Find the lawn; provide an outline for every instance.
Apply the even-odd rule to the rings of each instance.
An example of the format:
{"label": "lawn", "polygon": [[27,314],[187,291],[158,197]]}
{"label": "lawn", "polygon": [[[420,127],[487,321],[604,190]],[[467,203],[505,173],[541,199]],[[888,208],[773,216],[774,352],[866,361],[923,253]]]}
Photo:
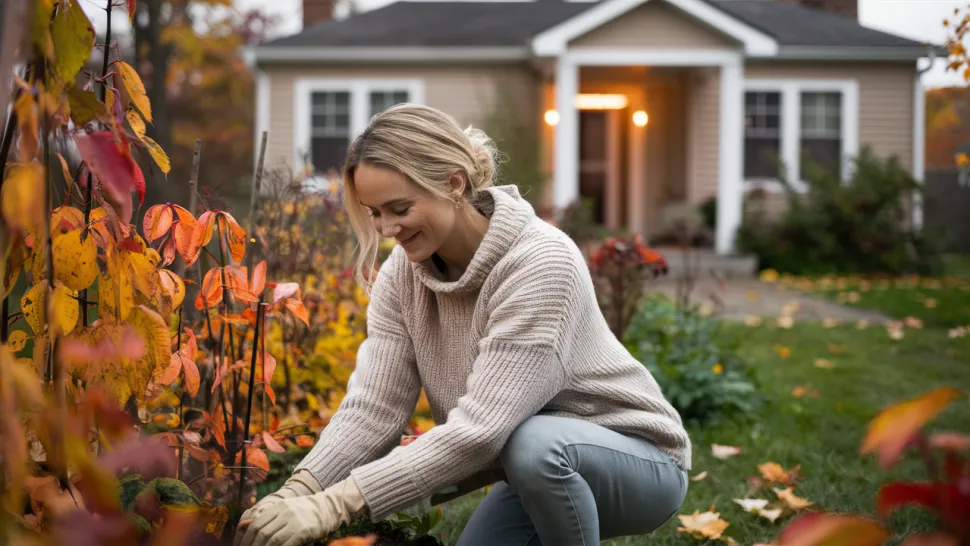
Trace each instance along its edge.
{"label": "lawn", "polygon": [[[828,329],[817,324],[800,323],[791,329],[730,325],[728,330],[745,336],[744,354],[754,368],[768,401],[764,412],[747,422],[708,427],[694,427],[690,430],[694,445],[693,477],[705,470],[708,478],[692,483],[681,515],[715,508],[730,524],[725,534],[743,544],[772,543],[785,520],[772,523],[745,512],[731,499],[745,497],[748,477],[758,475],[758,464],[774,460],[787,469],[800,464],[804,479],[797,484],[795,493],[828,510],[873,513],[875,494],[882,482],[893,478],[922,479],[922,465],[911,455],[888,474],[877,470],[874,460],[860,457],[857,451],[870,419],[887,404],[914,397],[930,389],[947,385],[963,390],[970,388],[970,366],[966,365],[970,347],[970,337],[950,339],[945,329],[906,330],[902,340],[890,340],[884,327],[859,330],[851,325]],[[454,544],[465,522],[483,495],[480,491],[444,505],[445,518],[434,534],[445,533],[446,544]],[[612,545],[683,545],[700,543],[677,531],[679,522],[675,517],[650,536],[603,542]],[[932,424],[932,428],[970,431],[970,412],[966,411],[966,399],[957,400]],[[917,510],[905,510],[893,518],[893,529],[903,533],[925,528],[929,520]],[[712,443],[740,446],[744,452],[725,461],[711,456]],[[832,362],[831,368],[815,367],[819,357]],[[780,357],[782,346],[791,350],[787,360]],[[794,396],[800,386],[810,395]]]}

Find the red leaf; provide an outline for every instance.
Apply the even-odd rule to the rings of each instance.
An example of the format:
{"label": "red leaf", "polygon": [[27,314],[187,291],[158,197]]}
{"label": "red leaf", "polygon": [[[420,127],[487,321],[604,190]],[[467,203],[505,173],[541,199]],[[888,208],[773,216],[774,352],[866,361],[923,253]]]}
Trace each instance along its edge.
{"label": "red leaf", "polygon": [[889,531],[879,522],[872,519],[854,516],[847,516],[825,513],[811,512],[798,518],[787,525],[778,538],[777,545],[783,546],[880,546],[890,537]]}
{"label": "red leaf", "polygon": [[257,297],[262,293],[266,285],[266,270],[267,266],[265,260],[261,260],[253,269],[252,273],[251,290]]}
{"label": "red leaf", "polygon": [[178,377],[182,369],[182,360],[179,353],[173,353],[170,358],[170,363],[169,365],[158,379],[158,384],[163,385],[171,385]]}
{"label": "red leaf", "polygon": [[273,437],[270,433],[266,431],[261,432],[262,439],[268,450],[275,452],[282,453],[286,451]]}
{"label": "red leaf", "polygon": [[201,249],[209,243],[211,239],[215,220],[216,220],[218,211],[213,211],[209,210],[202,214],[195,223],[192,232],[188,236],[188,240],[185,244],[185,255],[182,256],[188,266],[196,261],[201,253]]}
{"label": "red leaf", "polygon": [[273,292],[273,298],[271,303],[274,304],[284,299],[299,293],[300,288],[298,283],[291,282],[289,283],[280,283],[275,285]]}
{"label": "red leaf", "polygon": [[195,397],[200,387],[200,373],[196,364],[193,359],[185,358],[183,355],[182,362],[183,370],[186,380],[186,386],[191,396]]}
{"label": "red leaf", "polygon": [[189,327],[184,327],[183,329],[187,337],[187,341],[181,350],[186,357],[190,359],[194,359],[198,352],[198,347],[196,338],[194,333]]}
{"label": "red leaf", "polygon": [[910,483],[892,482],[881,487],[878,494],[877,503],[877,510],[880,515],[885,515],[897,508],[908,505],[916,505],[932,511],[939,515],[943,520],[956,527],[962,523],[966,514],[970,513],[970,497],[962,495],[956,484],[948,483]]}
{"label": "red leaf", "polygon": [[925,424],[936,417],[953,400],[960,396],[960,392],[947,386],[929,391],[914,399],[895,404],[882,411],[870,422],[867,434],[860,448],[860,454],[877,453],[880,467],[887,469],[894,465],[904,450]]}
{"label": "red leaf", "polygon": [[131,160],[134,173],[134,178],[133,183],[139,198],[139,207],[143,204],[146,191],[146,182],[142,170],[134,160]]}
{"label": "red leaf", "polygon": [[155,205],[149,208],[145,213],[143,223],[143,232],[147,241],[152,242],[168,233],[173,224],[174,217],[171,205],[165,204],[163,205]]}
{"label": "red leaf", "polygon": [[219,404],[215,409],[213,415],[209,417],[211,418],[210,430],[217,442],[224,448],[226,447],[225,437],[226,431],[225,423],[222,418],[222,404]]}
{"label": "red leaf", "polygon": [[237,265],[229,265],[224,268],[226,275],[226,282],[228,287],[237,298],[242,301],[254,303],[258,302],[258,297],[250,290],[248,277],[246,267]]}
{"label": "red leaf", "polygon": [[198,294],[195,303],[196,309],[200,310],[213,307],[222,301],[223,297],[223,289],[221,277],[221,272],[222,268],[213,268],[208,271],[203,279],[202,288]]}
{"label": "red leaf", "polygon": [[230,253],[233,260],[238,263],[242,262],[245,254],[247,239],[245,231],[229,213],[225,212],[220,212],[220,214],[225,220],[228,227],[224,235],[229,247]]}
{"label": "red leaf", "polygon": [[284,301],[283,304],[296,318],[302,321],[305,325],[309,327],[309,313],[301,300],[291,298]]}
{"label": "red leaf", "polygon": [[127,143],[120,144],[110,131],[100,131],[91,133],[78,133],[73,137],[79,151],[93,173],[100,179],[102,183],[115,189],[118,194],[127,195],[135,182],[136,175],[135,170],[137,166],[130,157]]}
{"label": "red leaf", "polygon": [[131,21],[135,15],[136,4],[136,0],[126,0],[127,4],[127,9],[129,17]]}

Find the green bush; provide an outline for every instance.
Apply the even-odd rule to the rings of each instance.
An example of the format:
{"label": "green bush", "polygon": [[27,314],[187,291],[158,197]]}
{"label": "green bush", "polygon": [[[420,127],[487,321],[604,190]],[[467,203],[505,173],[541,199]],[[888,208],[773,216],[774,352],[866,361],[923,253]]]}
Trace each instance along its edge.
{"label": "green bush", "polygon": [[781,180],[786,193],[787,209],[777,221],[771,221],[762,213],[748,213],[737,234],[737,245],[741,251],[758,256],[760,268],[801,275],[836,273],[938,274],[942,268],[942,239],[925,230],[917,233],[910,225],[910,207],[914,194],[920,190],[920,185],[895,157],[880,160],[866,147],[854,160],[855,167],[852,178],[843,183],[838,172],[822,168],[806,160],[806,192],[800,193],[786,180]]}
{"label": "green bush", "polygon": [[705,424],[742,417],[757,410],[763,401],[756,385],[752,371],[738,355],[740,340],[721,330],[719,319],[701,314],[697,306],[680,307],[663,294],[652,294],[643,300],[624,336],[625,345],[655,377],[664,393],[686,422]]}

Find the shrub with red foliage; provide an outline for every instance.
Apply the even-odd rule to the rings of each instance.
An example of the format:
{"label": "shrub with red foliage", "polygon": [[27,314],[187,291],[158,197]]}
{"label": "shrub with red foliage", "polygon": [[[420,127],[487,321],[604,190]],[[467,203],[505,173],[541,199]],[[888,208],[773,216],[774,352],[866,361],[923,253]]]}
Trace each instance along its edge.
{"label": "shrub with red foliage", "polygon": [[623,333],[644,294],[647,282],[668,272],[668,263],[663,255],[644,245],[640,234],[630,237],[608,239],[590,255],[589,265],[598,294],[600,305],[610,325],[611,329],[618,338],[622,338]]}

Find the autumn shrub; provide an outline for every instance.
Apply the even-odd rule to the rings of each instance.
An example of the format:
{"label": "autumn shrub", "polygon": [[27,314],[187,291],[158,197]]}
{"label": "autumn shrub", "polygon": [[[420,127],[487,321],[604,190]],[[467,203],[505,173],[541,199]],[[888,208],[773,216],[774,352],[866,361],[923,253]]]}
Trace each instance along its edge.
{"label": "autumn shrub", "polygon": [[763,404],[763,396],[759,394],[753,372],[739,355],[740,339],[726,332],[717,318],[703,314],[697,305],[677,305],[663,294],[651,294],[642,301],[624,334],[624,343],[654,376],[666,396],[686,421],[698,423],[712,423],[720,420],[744,417],[756,411]]}
{"label": "autumn shrub", "polygon": [[853,160],[854,169],[850,179],[843,181],[839,172],[807,163],[805,178],[806,191],[800,193],[789,180],[782,179],[787,208],[780,218],[771,221],[762,210],[746,214],[737,236],[738,250],[756,255],[760,268],[795,274],[858,273],[906,273],[937,274],[942,268],[942,239],[925,230],[913,230],[910,214],[912,198],[922,187],[901,164],[898,157],[879,158],[867,146]]}
{"label": "autumn shrub", "polygon": [[600,306],[613,332],[619,339],[622,335],[645,292],[647,282],[667,273],[668,267],[666,259],[660,254],[644,245],[641,237],[637,235],[632,237],[618,238],[611,238],[605,241],[592,252],[588,259],[590,269]]}

